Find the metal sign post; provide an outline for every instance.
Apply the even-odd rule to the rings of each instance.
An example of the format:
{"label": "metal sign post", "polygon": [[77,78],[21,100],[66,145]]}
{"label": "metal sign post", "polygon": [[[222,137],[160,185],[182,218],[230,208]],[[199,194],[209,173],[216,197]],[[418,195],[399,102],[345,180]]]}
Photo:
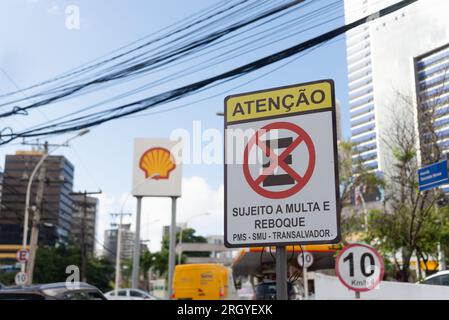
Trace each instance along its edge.
{"label": "metal sign post", "polygon": [[177,197],[171,197],[172,201],[172,212],[170,230],[169,256],[168,282],[168,298],[172,300],[173,290],[173,278],[175,263],[176,254],[175,250],[176,244],[176,205]]}
{"label": "metal sign post", "polygon": [[287,277],[287,270],[286,249],[284,246],[277,246],[276,249],[276,296],[277,300],[288,300]]}
{"label": "metal sign post", "polygon": [[308,299],[309,294],[308,285],[308,273],[307,275],[308,270],[313,264],[314,259],[312,253],[305,251],[301,253],[299,253],[297,258],[298,262],[298,265],[303,267],[303,274],[304,294],[304,299]]}
{"label": "metal sign post", "polygon": [[142,196],[136,196],[137,202],[136,221],[136,225],[134,247],[133,253],[132,276],[132,288],[138,289],[139,280],[140,254],[140,240],[141,218],[141,210]]}

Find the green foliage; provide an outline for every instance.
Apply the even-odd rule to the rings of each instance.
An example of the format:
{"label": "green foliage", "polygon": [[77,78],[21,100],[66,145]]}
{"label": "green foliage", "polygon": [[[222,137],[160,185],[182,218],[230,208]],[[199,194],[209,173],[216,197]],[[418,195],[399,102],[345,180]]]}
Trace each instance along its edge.
{"label": "green foliage", "polygon": [[79,247],[71,246],[61,246],[57,247],[40,247],[37,251],[35,268],[33,278],[33,283],[42,283],[65,282],[67,277],[66,270],[67,266],[72,265],[80,266],[81,256]]}
{"label": "green foliage", "polygon": [[103,292],[109,291],[113,289],[112,281],[113,281],[115,274],[115,268],[111,262],[105,258],[92,258],[88,260],[87,273],[87,282],[95,286]]}
{"label": "green foliage", "polygon": [[7,286],[12,285],[14,285],[15,281],[15,272],[4,272],[0,273],[0,283]]}
{"label": "green foliage", "polygon": [[[42,247],[38,249],[36,257],[36,263],[33,278],[33,283],[44,283],[65,282],[69,274],[66,273],[66,268],[71,265],[80,266],[81,262],[81,251],[79,247],[75,246],[60,246],[56,247]],[[107,259],[90,257],[88,260],[86,278],[88,283],[97,287],[104,292],[108,291],[112,288],[111,283],[114,277],[115,270],[114,267]]]}

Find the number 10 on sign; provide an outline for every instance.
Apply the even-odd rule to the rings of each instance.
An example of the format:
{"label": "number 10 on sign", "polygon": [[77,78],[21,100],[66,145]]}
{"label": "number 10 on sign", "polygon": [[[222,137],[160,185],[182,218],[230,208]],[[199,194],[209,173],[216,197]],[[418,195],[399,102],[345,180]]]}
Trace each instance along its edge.
{"label": "number 10 on sign", "polygon": [[344,248],[337,257],[336,262],[336,272],[338,277],[344,286],[356,292],[356,297],[359,297],[360,292],[365,292],[376,288],[382,279],[384,274],[384,264],[382,259],[378,252],[373,248],[364,244],[353,244]]}

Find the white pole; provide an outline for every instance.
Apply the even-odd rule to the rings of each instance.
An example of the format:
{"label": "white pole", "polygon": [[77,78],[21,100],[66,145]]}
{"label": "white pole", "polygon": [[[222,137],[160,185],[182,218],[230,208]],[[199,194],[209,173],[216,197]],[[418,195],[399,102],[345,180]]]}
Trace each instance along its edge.
{"label": "white pole", "polygon": [[122,227],[123,213],[120,213],[119,225],[118,229],[116,254],[116,264],[115,285],[115,296],[118,296],[118,290],[120,285],[121,269],[121,252],[122,232]]}
{"label": "white pole", "polygon": [[140,262],[140,240],[141,218],[141,210],[142,196],[136,196],[137,201],[136,222],[136,226],[134,244],[133,256],[132,275],[132,288],[137,289],[139,284]]}
{"label": "white pole", "polygon": [[176,238],[176,205],[177,197],[171,197],[172,201],[172,210],[170,230],[169,254],[168,275],[168,300],[172,299],[173,289],[173,278],[175,263],[176,254],[175,250]]}
{"label": "white pole", "polygon": [[[24,225],[23,232],[22,247],[25,251],[27,244],[27,240],[29,220],[29,206],[30,202],[31,186],[35,176],[40,167],[45,160],[48,156],[49,155],[48,153],[44,153],[33,170],[29,179],[27,187],[26,196],[25,208],[24,217]],[[21,271],[25,273],[25,269],[26,263],[22,263],[21,267]]]}
{"label": "white pole", "polygon": [[303,261],[303,273],[304,291],[304,298],[307,299],[308,299],[309,295],[308,284],[308,280],[307,267],[305,267],[305,261]]}

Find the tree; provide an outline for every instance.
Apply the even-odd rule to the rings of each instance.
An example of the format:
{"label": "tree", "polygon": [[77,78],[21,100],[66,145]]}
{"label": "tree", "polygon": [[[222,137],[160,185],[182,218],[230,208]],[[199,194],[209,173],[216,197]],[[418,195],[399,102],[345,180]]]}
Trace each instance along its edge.
{"label": "tree", "polygon": [[[370,215],[368,241],[376,243],[380,250],[393,259],[397,271],[396,278],[401,281],[408,281],[410,276],[410,266],[412,257],[416,255],[418,259],[425,260],[435,254],[440,232],[441,223],[445,223],[446,219],[442,221],[435,209],[435,204],[441,197],[441,193],[437,191],[419,191],[417,170],[419,165],[417,155],[417,140],[420,136],[416,134],[413,119],[414,115],[411,111],[414,105],[405,95],[398,95],[396,106],[401,103],[403,108],[396,108],[387,137],[383,140],[392,154],[393,162],[392,168],[386,173],[387,177],[386,203],[384,211],[373,211]],[[437,143],[436,139],[425,140],[427,144],[421,155],[423,163],[430,163],[440,158],[439,148],[431,145]],[[421,122],[421,127],[425,127],[427,134],[433,135],[428,113],[418,118]],[[438,225],[435,220],[441,220]],[[406,110],[401,113],[397,110]]]}
{"label": "tree", "polygon": [[340,204],[342,212],[341,223],[342,241],[345,242],[347,238],[352,238],[358,235],[363,235],[365,229],[364,226],[365,223],[364,218],[354,205],[351,210],[347,209],[355,203],[355,188],[365,187],[368,190],[375,188],[377,190],[384,187],[384,183],[383,179],[370,169],[363,166],[361,160],[353,160],[353,152],[355,145],[349,141],[339,141],[339,148],[338,157],[339,163],[340,197]]}
{"label": "tree", "polygon": [[[68,245],[70,246],[62,245],[55,247],[40,247],[37,252],[36,259],[36,266],[34,272],[34,283],[44,283],[65,282],[70,274],[66,273],[67,267],[72,265],[76,266],[80,266],[81,260],[81,251],[78,246]],[[97,287],[104,292],[112,289],[112,282],[115,270],[113,265],[107,259],[91,257],[88,261],[87,272],[86,278],[88,283]]]}

